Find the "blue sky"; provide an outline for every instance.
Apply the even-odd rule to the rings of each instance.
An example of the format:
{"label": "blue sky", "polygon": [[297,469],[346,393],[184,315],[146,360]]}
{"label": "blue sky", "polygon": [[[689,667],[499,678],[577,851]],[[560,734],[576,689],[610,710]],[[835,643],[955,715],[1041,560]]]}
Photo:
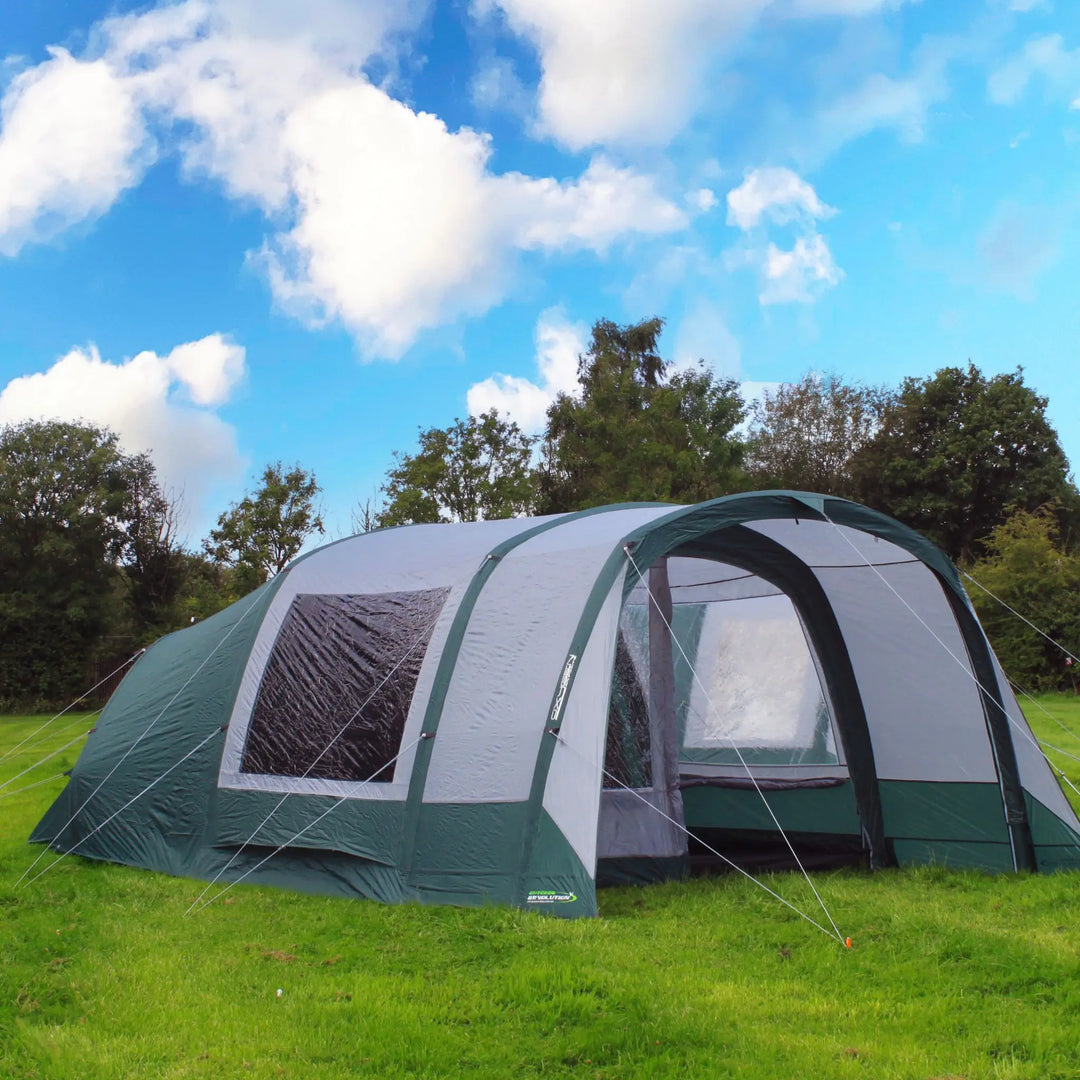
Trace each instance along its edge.
{"label": "blue sky", "polygon": [[1042,394],[1072,462],[1080,460],[1080,8],[1069,0],[664,0],[490,0],[429,4],[388,0],[196,0],[159,5],[75,1],[0,6],[0,423],[48,414],[110,425],[130,450],[150,450],[169,486],[183,491],[192,545],[270,460],[298,461],[318,474],[331,534],[347,533],[351,508],[375,494],[395,451],[413,450],[417,431],[495,405],[535,431],[554,392],[573,388],[574,363],[594,320],[665,316],[664,354],[681,363],[700,359],[754,391],[817,370],[882,384],[972,360],[988,373],[1024,367],[1026,380]]}

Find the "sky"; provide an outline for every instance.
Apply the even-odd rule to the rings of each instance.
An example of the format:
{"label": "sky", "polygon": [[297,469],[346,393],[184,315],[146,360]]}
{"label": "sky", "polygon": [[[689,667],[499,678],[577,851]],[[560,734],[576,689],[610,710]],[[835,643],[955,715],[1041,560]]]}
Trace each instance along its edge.
{"label": "sky", "polygon": [[577,360],[597,319],[665,318],[662,354],[741,381],[748,396],[811,371],[887,386],[971,360],[987,374],[1016,370],[1043,396],[1070,461],[1080,463],[1080,11],[1074,0],[370,0],[187,0],[153,5],[92,0],[37,0],[0,6],[0,424],[41,417],[85,420],[114,429],[128,452],[150,452],[169,491],[181,495],[191,547],[271,462],[299,463],[318,475],[329,536],[347,535],[354,507],[376,496],[395,453],[415,450],[419,431],[495,407],[535,433],[555,393],[574,390]]}

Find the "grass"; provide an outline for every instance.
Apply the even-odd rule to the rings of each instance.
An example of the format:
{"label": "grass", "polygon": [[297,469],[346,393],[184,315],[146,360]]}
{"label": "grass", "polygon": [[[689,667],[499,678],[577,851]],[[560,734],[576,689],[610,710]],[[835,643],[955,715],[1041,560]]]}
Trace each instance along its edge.
{"label": "grass", "polygon": [[[817,874],[814,879],[853,948],[845,951],[743,879],[731,876],[602,893],[600,919],[567,922],[511,910],[390,907],[242,887],[190,918],[183,913],[201,887],[192,882],[76,858],[65,859],[27,890],[14,885],[37,853],[24,839],[63,781],[54,781],[0,802],[0,1078],[225,1078],[602,1077],[641,1080],[676,1076],[772,1078],[1074,1078],[1080,1075],[1080,882],[1075,875],[995,877],[930,868],[873,874],[851,871]],[[1080,699],[1051,695],[1028,710],[1037,734],[1066,749],[1080,746],[1058,723],[1080,732]],[[37,726],[41,718],[0,718],[0,757]],[[767,878],[772,887],[810,911],[805,883],[784,873]],[[0,794],[73,765],[77,745],[8,788]],[[0,784],[37,759],[24,754],[0,762]],[[1060,763],[1080,788],[1079,764],[1061,755]]]}

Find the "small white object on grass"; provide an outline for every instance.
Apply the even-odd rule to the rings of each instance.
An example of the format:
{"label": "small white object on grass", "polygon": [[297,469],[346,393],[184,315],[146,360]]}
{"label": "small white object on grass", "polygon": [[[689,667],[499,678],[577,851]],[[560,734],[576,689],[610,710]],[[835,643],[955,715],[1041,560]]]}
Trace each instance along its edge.
{"label": "small white object on grass", "polygon": [[276,992],[276,996],[280,999],[283,995],[283,990],[282,988],[278,988]]}

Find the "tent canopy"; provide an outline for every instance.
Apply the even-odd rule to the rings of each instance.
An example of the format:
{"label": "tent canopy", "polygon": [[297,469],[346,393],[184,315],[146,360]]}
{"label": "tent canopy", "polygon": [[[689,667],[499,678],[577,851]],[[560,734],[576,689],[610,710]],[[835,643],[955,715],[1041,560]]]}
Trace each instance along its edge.
{"label": "tent canopy", "polygon": [[259,590],[214,617],[158,641],[135,666],[105,709],[65,789],[31,837],[65,851],[201,878],[250,878],[310,890],[398,901],[511,904],[569,915],[596,913],[596,880],[645,880],[681,872],[703,856],[697,838],[742,863],[773,859],[780,826],[808,860],[862,859],[874,866],[932,861],[1002,870],[1080,866],[1080,825],[1037,747],[948,559],[915,531],[849,501],[796,492],[736,494],[690,507],[631,504],[545,518],[402,527],[351,537],[304,556]]}

